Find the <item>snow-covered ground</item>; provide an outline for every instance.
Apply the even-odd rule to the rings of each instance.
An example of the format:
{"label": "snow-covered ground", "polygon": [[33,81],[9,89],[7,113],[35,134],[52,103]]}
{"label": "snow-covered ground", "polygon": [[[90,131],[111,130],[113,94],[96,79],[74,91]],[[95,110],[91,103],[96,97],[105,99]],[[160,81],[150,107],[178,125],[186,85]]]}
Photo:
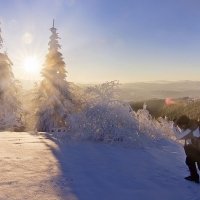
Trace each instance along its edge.
{"label": "snow-covered ground", "polygon": [[47,135],[35,135],[28,133],[0,132],[0,139],[0,200],[23,200],[27,199],[56,200],[135,200],[145,200],[149,199],[158,200],[200,200],[200,185],[188,182],[183,179],[188,173],[187,168],[184,163],[184,154],[181,146],[167,141],[155,146],[140,148],[128,147],[91,142],[71,142],[59,143],[50,139]]}

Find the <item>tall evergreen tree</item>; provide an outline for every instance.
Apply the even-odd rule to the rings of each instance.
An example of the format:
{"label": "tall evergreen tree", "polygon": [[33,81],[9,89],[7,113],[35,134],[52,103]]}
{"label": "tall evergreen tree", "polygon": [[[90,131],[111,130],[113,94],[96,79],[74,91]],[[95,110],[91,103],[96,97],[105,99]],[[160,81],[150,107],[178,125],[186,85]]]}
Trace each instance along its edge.
{"label": "tall evergreen tree", "polygon": [[3,40],[1,34],[1,28],[0,30],[0,130],[13,130],[18,129],[23,126],[22,125],[22,108],[20,100],[20,87],[19,83],[14,77],[12,70],[12,66],[13,64],[9,58],[7,54],[8,53],[3,52]]}
{"label": "tall evergreen tree", "polygon": [[72,95],[70,91],[70,86],[69,82],[67,82],[66,78],[66,74],[65,63],[62,55],[60,52],[61,47],[58,41],[60,39],[57,30],[54,26],[54,20],[53,22],[53,26],[50,30],[52,34],[51,33],[49,44],[48,42],[49,47],[45,62],[41,73],[43,78],[40,85],[37,93],[36,102],[38,106],[36,113],[37,120],[36,129],[39,131],[49,131],[51,128],[67,126],[66,121],[67,116],[71,113],[74,107],[72,100]]}

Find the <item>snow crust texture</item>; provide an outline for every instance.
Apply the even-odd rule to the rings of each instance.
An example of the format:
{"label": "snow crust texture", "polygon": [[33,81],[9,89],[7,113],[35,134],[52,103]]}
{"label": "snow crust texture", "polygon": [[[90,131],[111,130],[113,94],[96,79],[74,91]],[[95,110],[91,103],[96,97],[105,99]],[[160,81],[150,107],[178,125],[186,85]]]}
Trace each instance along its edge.
{"label": "snow crust texture", "polygon": [[162,200],[196,200],[200,199],[200,190],[198,184],[190,183],[183,179],[188,173],[184,161],[185,157],[182,148],[175,143],[166,141],[158,146],[143,148],[131,148],[101,143],[89,142],[75,142],[61,143],[53,138],[47,133],[36,135],[29,133],[2,132],[0,135],[0,170],[1,174],[0,183],[0,200],[20,200],[24,199],[61,200],[133,200],[148,200],[146,199]]}

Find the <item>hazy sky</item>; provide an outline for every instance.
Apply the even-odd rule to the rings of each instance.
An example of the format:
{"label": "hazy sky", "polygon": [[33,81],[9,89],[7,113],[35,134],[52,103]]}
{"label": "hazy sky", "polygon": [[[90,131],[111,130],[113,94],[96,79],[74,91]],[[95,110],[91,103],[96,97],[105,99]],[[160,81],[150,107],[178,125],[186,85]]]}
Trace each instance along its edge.
{"label": "hazy sky", "polygon": [[200,80],[200,0],[0,0],[0,19],[2,23],[2,33],[8,53],[14,64],[13,69],[17,78],[28,79],[28,78],[37,79],[38,75],[25,72],[22,66],[23,61],[26,56],[36,55],[42,64],[48,49],[48,44],[50,33],[49,29],[52,25],[52,19],[55,18],[55,23],[61,38],[62,52],[67,65],[68,75],[68,80],[81,83],[90,82],[101,82],[113,80],[118,80],[122,82],[148,81],[159,80]]}

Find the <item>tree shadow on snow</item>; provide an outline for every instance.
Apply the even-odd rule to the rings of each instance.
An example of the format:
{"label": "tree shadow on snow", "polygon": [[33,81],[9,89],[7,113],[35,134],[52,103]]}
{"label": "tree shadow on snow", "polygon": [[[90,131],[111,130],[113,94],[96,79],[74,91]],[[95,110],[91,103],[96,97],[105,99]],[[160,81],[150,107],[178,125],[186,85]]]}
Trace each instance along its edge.
{"label": "tree shadow on snow", "polygon": [[66,159],[65,154],[65,150],[63,144],[60,143],[60,142],[49,135],[45,133],[30,133],[33,135],[38,136],[42,143],[46,145],[47,149],[51,151],[53,155],[56,159],[58,163],[59,173],[59,174],[55,176],[53,175],[51,180],[49,181],[52,183],[50,183],[57,194],[59,200],[77,200],[79,199],[74,192],[72,188],[73,179],[71,178],[69,173]]}
{"label": "tree shadow on snow", "polygon": [[[183,176],[185,173],[185,169],[182,152],[177,145],[161,141],[161,146],[147,149],[131,148],[125,148],[118,145],[118,147],[101,143],[97,143],[66,141],[63,142],[58,140],[48,133],[39,133],[42,141],[52,153],[56,159],[61,173],[55,177],[52,177],[52,181],[57,188],[58,196],[63,200],[93,200],[112,199],[116,200],[145,199],[149,198],[156,200],[160,200],[160,194],[165,194],[164,200],[173,199],[171,200],[184,199],[186,193],[189,196],[195,192],[187,186],[191,184],[183,180]],[[181,185],[182,186],[177,189],[177,185]],[[198,193],[199,198],[200,193]]]}

